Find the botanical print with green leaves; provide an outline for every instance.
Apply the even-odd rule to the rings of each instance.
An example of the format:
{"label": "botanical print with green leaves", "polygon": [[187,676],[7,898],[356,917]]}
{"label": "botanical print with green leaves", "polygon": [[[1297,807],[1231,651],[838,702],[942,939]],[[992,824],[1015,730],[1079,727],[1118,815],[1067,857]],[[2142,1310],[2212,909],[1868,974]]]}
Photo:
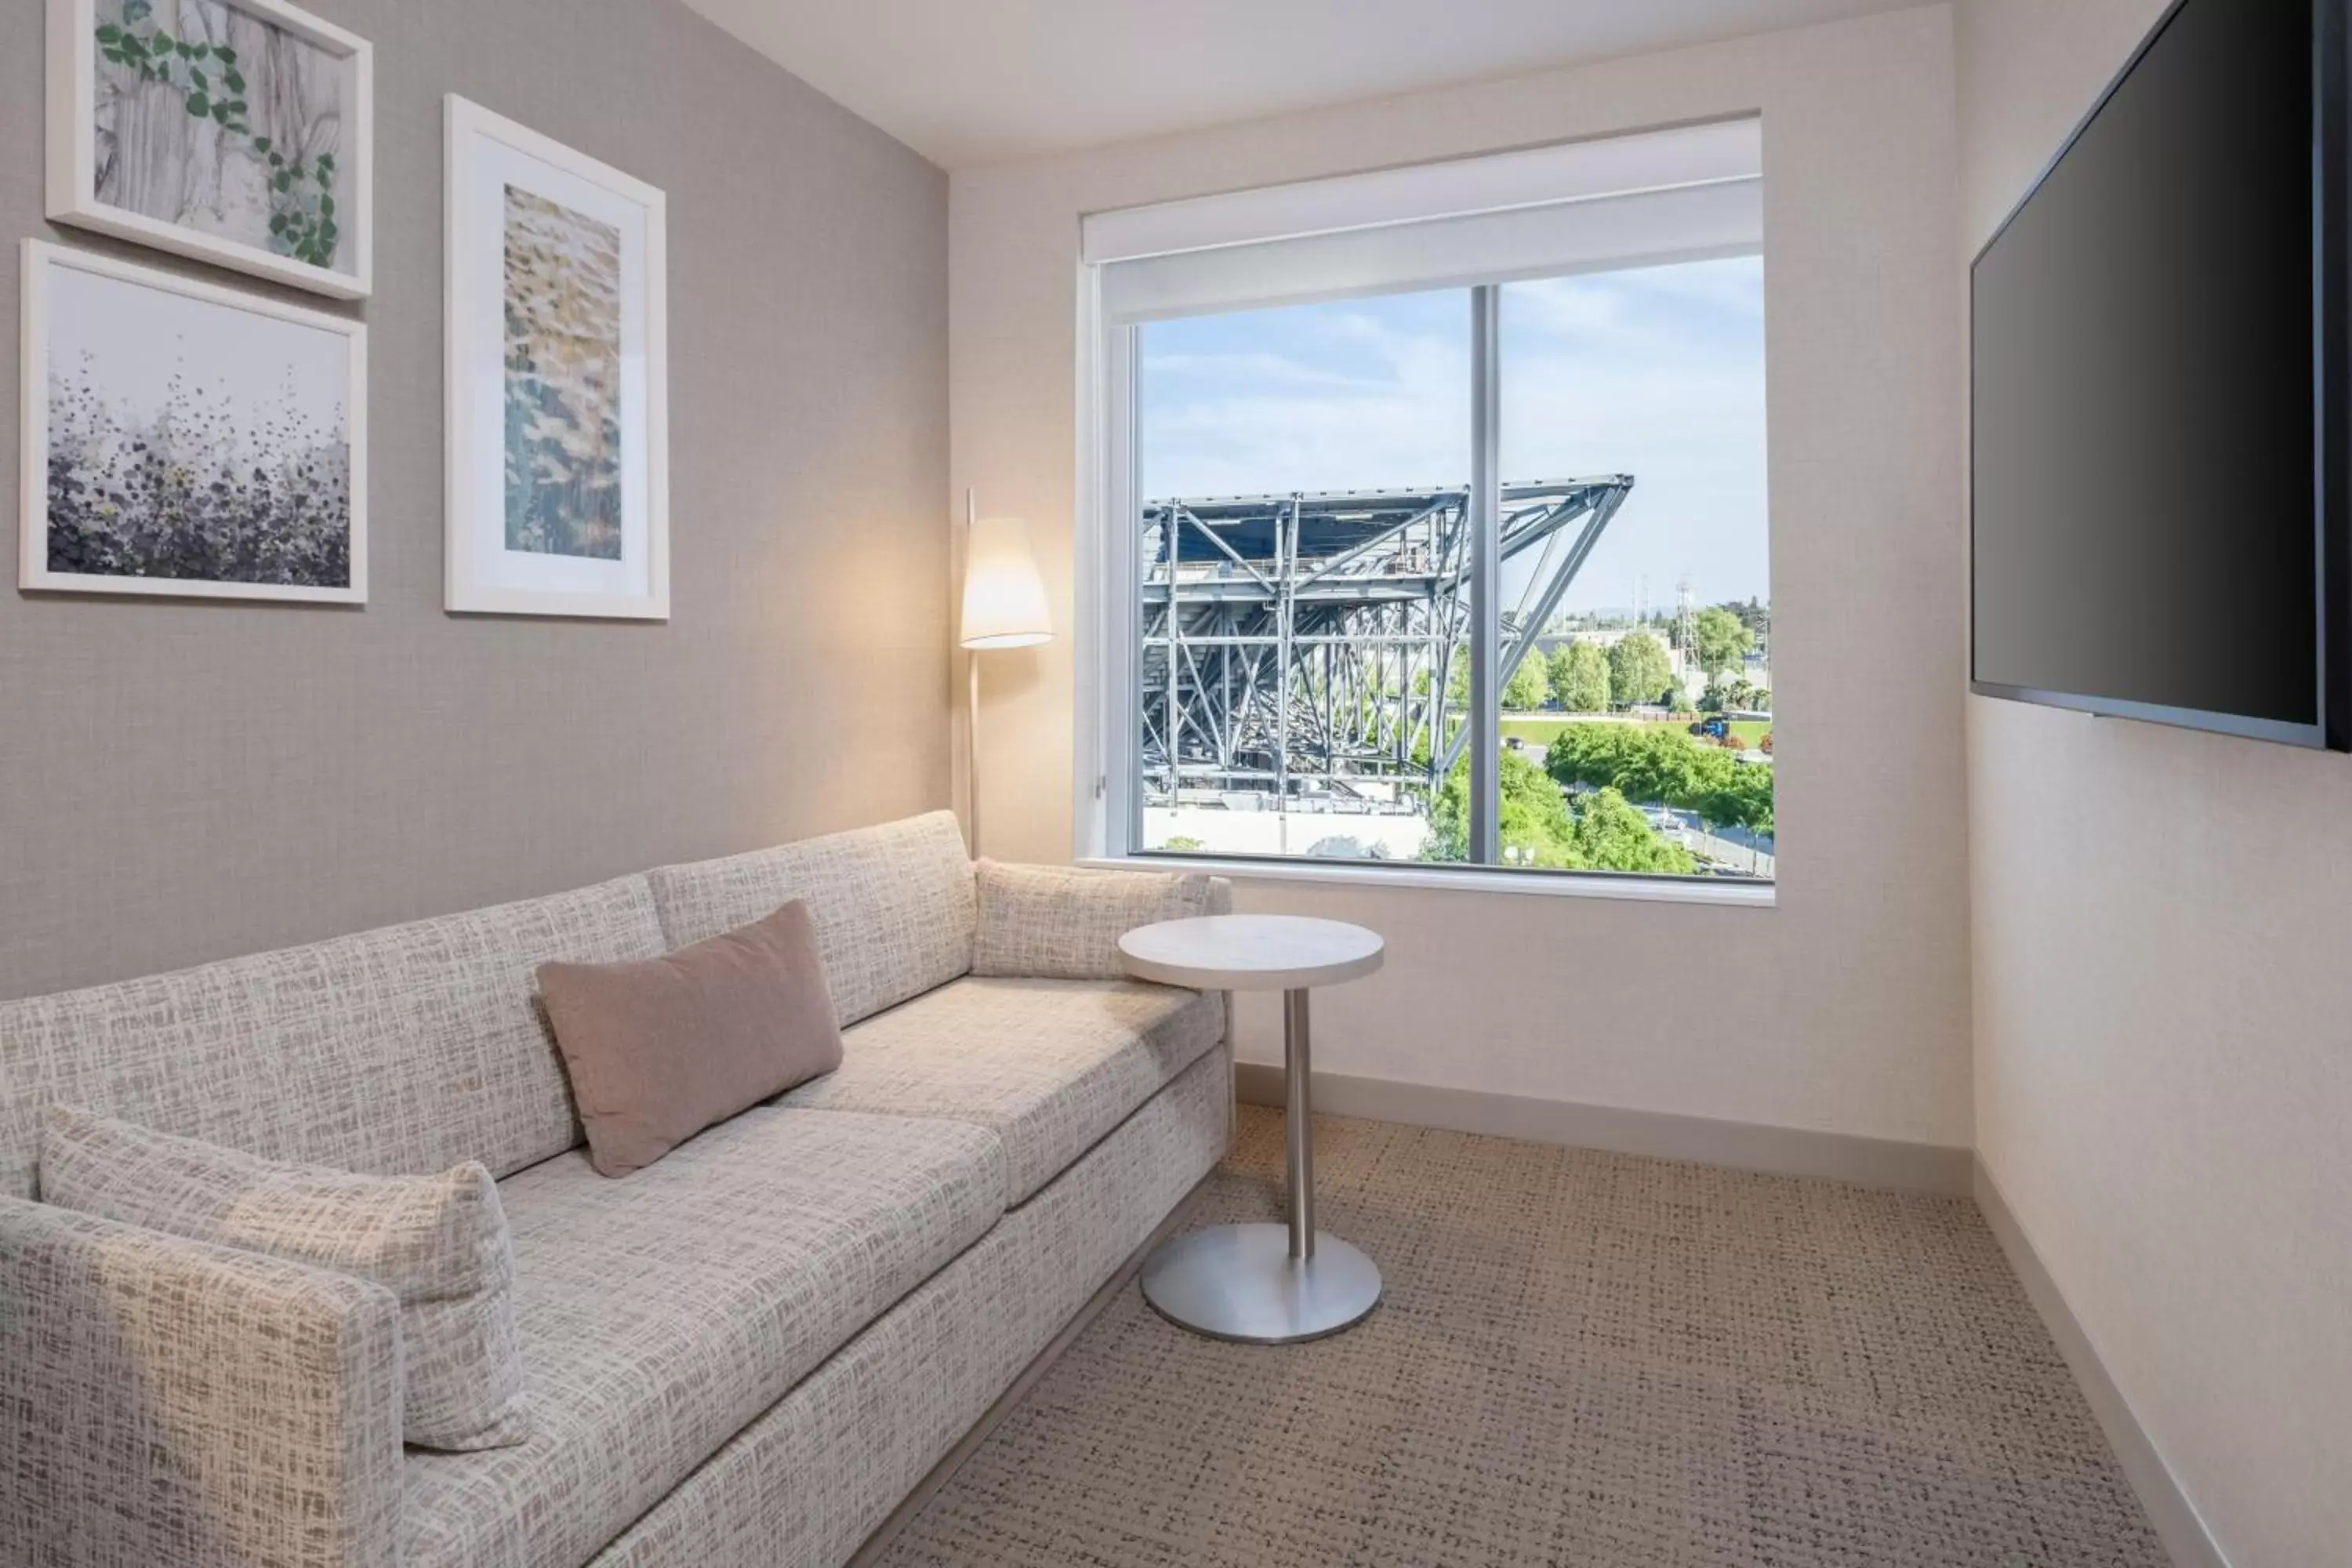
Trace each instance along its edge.
{"label": "botanical print with green leaves", "polygon": [[220,0],[97,0],[93,133],[97,199],[108,205],[332,269],[342,268],[343,227],[336,194],[350,74],[342,59],[256,15]]}
{"label": "botanical print with green leaves", "polygon": [[622,237],[618,228],[511,184],[505,188],[503,308],[505,329],[505,548],[513,551],[618,561],[623,555],[622,310]]}

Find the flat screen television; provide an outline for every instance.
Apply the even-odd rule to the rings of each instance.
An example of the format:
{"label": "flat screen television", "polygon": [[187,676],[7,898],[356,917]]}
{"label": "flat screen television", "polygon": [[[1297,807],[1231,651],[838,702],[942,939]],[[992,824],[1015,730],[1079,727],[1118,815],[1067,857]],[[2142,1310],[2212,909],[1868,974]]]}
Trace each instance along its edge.
{"label": "flat screen television", "polygon": [[2347,526],[2347,0],[2179,0],[1971,265],[1971,689],[1981,694],[2311,746],[2352,749]]}

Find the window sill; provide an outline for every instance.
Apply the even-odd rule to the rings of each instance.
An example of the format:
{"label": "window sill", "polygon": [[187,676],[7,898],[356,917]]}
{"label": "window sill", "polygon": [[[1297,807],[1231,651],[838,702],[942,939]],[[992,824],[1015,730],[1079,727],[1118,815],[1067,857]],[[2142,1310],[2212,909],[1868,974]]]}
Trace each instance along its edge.
{"label": "window sill", "polygon": [[1769,882],[1739,882],[1712,879],[1669,879],[1584,873],[1455,869],[1438,866],[1361,865],[1340,862],[1284,861],[1255,858],[1223,858],[1191,854],[1079,858],[1078,865],[1098,868],[1201,871],[1246,881],[1292,882],[1390,889],[1404,888],[1525,896],[1589,898],[1769,909],[1777,906],[1777,886]]}

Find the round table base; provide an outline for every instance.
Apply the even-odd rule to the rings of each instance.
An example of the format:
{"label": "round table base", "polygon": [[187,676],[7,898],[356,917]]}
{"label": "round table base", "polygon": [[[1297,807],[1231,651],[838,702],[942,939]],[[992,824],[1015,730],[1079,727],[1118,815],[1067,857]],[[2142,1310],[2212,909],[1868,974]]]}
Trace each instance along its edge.
{"label": "round table base", "polygon": [[1381,1298],[1382,1283],[1378,1268],[1361,1250],[1325,1233],[1316,1233],[1314,1257],[1303,1263],[1289,1257],[1287,1229],[1281,1223],[1214,1226],[1176,1237],[1158,1248],[1143,1265],[1140,1288],[1150,1305],[1171,1321],[1214,1338],[1249,1343],[1286,1343],[1316,1339],[1344,1330],[1367,1315]]}

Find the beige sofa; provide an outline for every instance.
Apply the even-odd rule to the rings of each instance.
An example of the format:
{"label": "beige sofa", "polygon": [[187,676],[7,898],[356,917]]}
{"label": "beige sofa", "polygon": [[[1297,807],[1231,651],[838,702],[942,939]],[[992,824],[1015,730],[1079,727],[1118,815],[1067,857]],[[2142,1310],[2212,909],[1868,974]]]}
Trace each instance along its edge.
{"label": "beige sofa", "polygon": [[[131,1568],[255,1563],[421,1568],[833,1565],[846,1560],[1217,1160],[1230,1136],[1230,1059],[1221,998],[1137,983],[971,978],[975,880],[953,818],[942,814],[167,975],[0,1005],[0,1563]],[[521,1447],[458,1455],[401,1448],[397,1332],[387,1292],[323,1270],[159,1236],[34,1202],[41,1110],[57,1100],[265,1155],[371,1173],[430,1172],[477,1158],[497,1173],[518,1257],[517,1299],[538,1433]],[[846,1043],[840,1070],[708,1131],[646,1170],[617,1182],[593,1173],[530,977],[541,961],[647,957],[758,918],[794,896],[810,902]]]}

